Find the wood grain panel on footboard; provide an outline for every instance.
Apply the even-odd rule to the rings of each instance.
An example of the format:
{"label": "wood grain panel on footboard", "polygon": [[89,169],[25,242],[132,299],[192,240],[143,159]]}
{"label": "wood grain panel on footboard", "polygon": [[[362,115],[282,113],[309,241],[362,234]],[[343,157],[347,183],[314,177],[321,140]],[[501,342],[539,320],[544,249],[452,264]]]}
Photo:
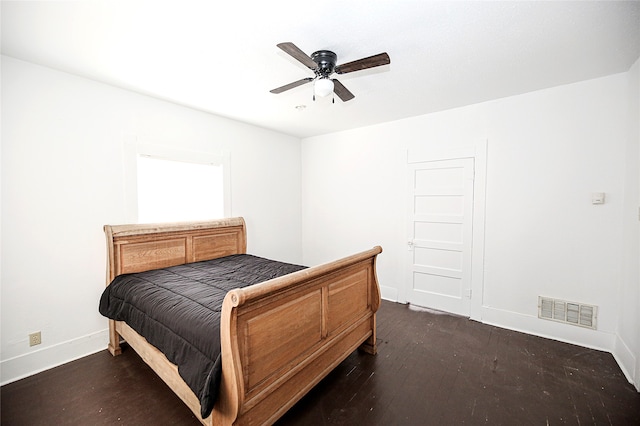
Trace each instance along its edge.
{"label": "wood grain panel on footboard", "polygon": [[254,315],[244,315],[240,317],[239,327],[243,327],[244,342],[240,342],[244,356],[243,362],[246,390],[248,394],[255,392],[259,385],[264,385],[266,380],[279,377],[297,364],[298,358],[302,357],[322,340],[322,294],[320,290],[315,290],[288,301],[274,309],[266,310]]}
{"label": "wood grain panel on footboard", "polygon": [[358,317],[364,315],[370,307],[370,287],[368,284],[370,270],[363,270],[359,269],[328,286],[327,316],[328,326],[328,333],[333,334],[346,324],[350,323]]}

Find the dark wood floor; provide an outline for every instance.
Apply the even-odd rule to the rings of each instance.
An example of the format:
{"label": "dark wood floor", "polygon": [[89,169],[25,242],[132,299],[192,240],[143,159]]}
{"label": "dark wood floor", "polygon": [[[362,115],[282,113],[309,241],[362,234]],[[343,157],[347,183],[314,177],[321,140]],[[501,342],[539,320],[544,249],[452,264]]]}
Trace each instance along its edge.
{"label": "dark wood floor", "polygon": [[[339,366],[281,419],[279,425],[341,424],[346,425],[455,425],[459,424],[528,425],[588,424],[593,425],[640,425],[640,394],[627,381],[610,354],[485,325],[455,316],[414,311],[403,305],[383,302],[378,318],[379,353],[375,356],[355,352]],[[4,386],[0,390],[2,425],[199,425],[194,416],[132,350],[128,349],[121,356],[114,358],[105,351]]]}

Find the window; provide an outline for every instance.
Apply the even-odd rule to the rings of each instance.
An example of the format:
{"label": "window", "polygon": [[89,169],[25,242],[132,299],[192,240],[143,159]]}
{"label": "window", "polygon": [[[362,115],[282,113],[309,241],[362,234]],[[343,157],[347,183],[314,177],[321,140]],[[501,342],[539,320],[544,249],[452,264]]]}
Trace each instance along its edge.
{"label": "window", "polygon": [[230,216],[229,177],[228,155],[216,155],[208,153],[197,153],[164,148],[148,145],[138,145],[134,158],[135,165],[133,176],[135,180],[131,195],[137,223],[172,222],[206,220],[221,218]]}

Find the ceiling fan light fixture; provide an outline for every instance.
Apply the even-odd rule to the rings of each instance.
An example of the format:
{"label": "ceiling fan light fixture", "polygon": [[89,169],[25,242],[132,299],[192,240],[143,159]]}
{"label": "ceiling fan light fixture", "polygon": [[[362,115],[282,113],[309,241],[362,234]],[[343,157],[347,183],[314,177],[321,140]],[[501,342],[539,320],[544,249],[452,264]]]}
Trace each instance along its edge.
{"label": "ceiling fan light fixture", "polygon": [[314,93],[316,96],[325,97],[334,92],[334,83],[331,79],[324,77],[326,78],[319,78],[315,80],[314,85]]}

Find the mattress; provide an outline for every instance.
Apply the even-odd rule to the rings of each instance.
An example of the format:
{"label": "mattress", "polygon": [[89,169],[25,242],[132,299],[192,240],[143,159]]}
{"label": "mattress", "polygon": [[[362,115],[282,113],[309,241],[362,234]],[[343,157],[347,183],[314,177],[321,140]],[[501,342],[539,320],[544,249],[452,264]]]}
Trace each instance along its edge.
{"label": "mattress", "polygon": [[202,418],[207,418],[214,406],[221,378],[220,341],[220,322],[222,303],[227,292],[232,289],[245,287],[300,270],[305,267],[245,254],[239,254],[221,258],[133,274],[126,274],[116,277],[103,293],[99,305],[99,312],[110,319],[124,321],[151,344],[164,353],[168,360],[177,365],[179,374],[200,400]]}

